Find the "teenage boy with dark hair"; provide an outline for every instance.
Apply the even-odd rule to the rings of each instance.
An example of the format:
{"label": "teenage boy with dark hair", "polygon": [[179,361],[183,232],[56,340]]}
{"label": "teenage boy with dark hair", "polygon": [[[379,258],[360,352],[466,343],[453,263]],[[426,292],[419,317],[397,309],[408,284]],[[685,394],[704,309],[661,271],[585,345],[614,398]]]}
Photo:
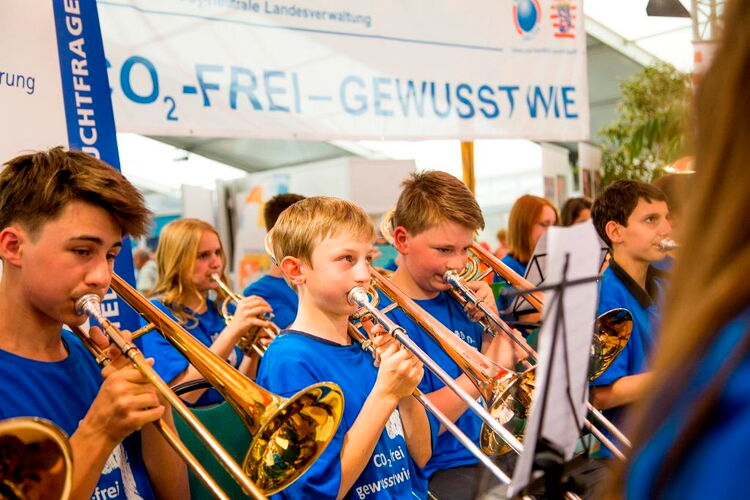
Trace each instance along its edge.
{"label": "teenage boy with dark hair", "polygon": [[321,456],[301,478],[280,493],[284,499],[313,498],[382,499],[427,498],[427,484],[420,470],[431,454],[432,432],[426,412],[411,395],[423,374],[422,365],[414,355],[381,330],[372,340],[380,357],[374,368],[372,357],[347,335],[349,318],[357,309],[348,302],[348,293],[354,286],[368,286],[375,233],[369,217],[361,208],[347,201],[329,197],[313,197],[300,201],[284,211],[271,233],[272,252],[286,278],[299,292],[300,301],[295,321],[272,342],[261,361],[257,382],[277,394],[289,396],[314,383],[330,380],[340,386],[345,397],[344,414],[335,436]]}
{"label": "teenage boy with dark hair", "polygon": [[[592,218],[598,234],[610,248],[611,256],[608,267],[603,274],[600,288],[598,314],[617,308],[626,308],[633,316],[633,330],[626,346],[605,372],[591,383],[593,404],[604,411],[606,416],[616,423],[622,422],[621,414],[626,407],[641,397],[649,376],[646,363],[655,341],[654,332],[659,319],[660,309],[659,301],[664,291],[664,274],[650,265],[661,260],[666,256],[659,244],[671,231],[668,206],[664,193],[654,186],[633,180],[619,180],[607,187],[596,200],[592,208]],[[612,457],[606,449],[602,449],[602,458]]]}
{"label": "teenage boy with dark hair", "polygon": [[[273,322],[281,328],[286,328],[293,322],[296,315],[299,300],[296,292],[284,279],[280,270],[274,263],[268,273],[249,285],[243,292],[243,296],[259,296],[266,300],[273,310]],[[280,215],[288,207],[301,200],[306,198],[298,194],[287,193],[274,196],[264,204],[264,217],[266,232],[271,231]]]}
{"label": "teenage boy with dark hair", "polygon": [[[145,231],[149,213],[139,192],[116,170],[86,154],[57,148],[11,159],[0,173],[0,256],[4,265],[0,295],[0,419],[23,416],[37,416],[53,421],[69,435],[75,463],[71,498],[178,498],[188,497],[186,468],[154,427],[147,424],[161,418],[172,425],[170,408],[160,401],[152,385],[113,347],[108,350],[113,362],[102,371],[77,337],[62,329],[63,324],[79,326],[87,319],[75,311],[75,301],[87,292],[104,296],[110,284],[115,257],[121,251],[123,235],[141,236]],[[108,344],[100,331],[92,326],[90,336],[103,348]]]}
{"label": "teenage boy with dark hair", "polygon": [[[473,348],[477,349],[506,368],[513,368],[514,354],[506,336],[500,332],[493,341],[471,317],[475,312],[466,312],[446,291],[451,287],[442,280],[447,270],[461,271],[466,264],[475,232],[485,226],[480,208],[470,190],[458,179],[444,172],[429,171],[413,175],[405,181],[394,212],[393,231],[394,245],[400,255],[399,267],[391,277],[394,284],[409,297]],[[452,434],[443,432],[438,438],[432,458],[425,468],[425,473],[430,479],[430,491],[439,499],[476,498],[484,471],[476,459]],[[454,392],[430,371],[426,371],[419,387],[441,411],[455,422],[469,438],[478,443],[482,422]],[[435,341],[404,313],[398,308],[387,314],[406,330],[410,337],[466,391],[476,398],[480,395],[470,380]],[[485,304],[497,312],[492,290],[485,281],[466,283]],[[384,305],[389,301],[381,297]]]}

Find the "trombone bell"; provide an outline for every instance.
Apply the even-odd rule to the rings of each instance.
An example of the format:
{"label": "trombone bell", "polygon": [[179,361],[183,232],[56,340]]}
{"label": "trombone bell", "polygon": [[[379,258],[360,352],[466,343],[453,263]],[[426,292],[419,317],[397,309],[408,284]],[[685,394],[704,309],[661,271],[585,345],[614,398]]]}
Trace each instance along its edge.
{"label": "trombone bell", "polygon": [[72,485],[72,452],[66,435],[59,427],[44,419],[33,417],[21,417],[0,421],[0,499],[68,500]]}

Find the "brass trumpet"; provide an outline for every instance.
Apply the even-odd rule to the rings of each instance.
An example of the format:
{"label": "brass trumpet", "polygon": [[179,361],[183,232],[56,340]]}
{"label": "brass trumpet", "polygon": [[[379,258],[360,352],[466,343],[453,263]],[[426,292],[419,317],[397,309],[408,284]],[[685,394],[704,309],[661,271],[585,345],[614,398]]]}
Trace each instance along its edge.
{"label": "brass trumpet", "polygon": [[[259,498],[279,491],[295,481],[320,455],[334,435],[341,418],[343,407],[343,395],[337,385],[330,383],[314,384],[289,398],[282,398],[263,389],[222,360],[118,276],[113,274],[111,286],[116,293],[157,330],[217,389],[242,419],[253,439],[240,467],[216,441],[178,397],[165,384],[145,361],[141,352],[123,338],[115,326],[102,315],[97,295],[87,295],[77,300],[77,308],[97,321],[111,340],[154,385],[186,422],[199,436],[236,481],[249,493]],[[217,497],[223,498],[227,495],[212,490]],[[180,455],[179,445],[170,442]],[[201,472],[195,473],[202,479]]]}
{"label": "brass trumpet", "polygon": [[[239,340],[237,345],[246,356],[251,356],[254,352],[261,356],[265,354],[266,346],[259,342],[262,332],[273,341],[281,330],[272,322],[270,327],[252,326]],[[221,312],[227,325],[232,321],[233,316],[229,311],[229,305],[232,301],[237,305],[243,298],[235,293],[224,283],[219,274],[214,273],[210,276],[219,286],[226,295],[221,306]]]}
{"label": "brass trumpet", "polygon": [[72,451],[65,433],[50,421],[35,417],[20,417],[0,421],[0,499],[14,499],[65,500],[69,498],[72,486]]}

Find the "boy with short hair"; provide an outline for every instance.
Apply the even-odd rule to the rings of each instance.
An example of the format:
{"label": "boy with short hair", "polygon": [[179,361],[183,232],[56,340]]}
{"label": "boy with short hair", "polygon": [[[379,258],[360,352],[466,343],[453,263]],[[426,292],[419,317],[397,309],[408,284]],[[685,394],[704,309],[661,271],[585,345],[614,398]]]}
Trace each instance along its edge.
{"label": "boy with short hair", "polygon": [[[92,156],[59,148],[17,157],[9,161],[0,173],[0,258],[5,266],[0,285],[0,381],[0,419],[32,415],[53,421],[69,435],[74,461],[72,499],[105,495],[109,498],[184,498],[188,493],[186,468],[150,423],[161,417],[171,424],[171,411],[159,399],[152,385],[113,347],[108,350],[113,362],[102,371],[77,337],[62,329],[63,323],[77,327],[87,319],[75,311],[75,300],[87,293],[105,294],[109,286],[116,255],[120,252],[124,235],[139,236],[145,232],[149,213],[140,194],[120,173]],[[92,327],[89,335],[104,348],[107,342],[99,330]]]}
{"label": "boy with short hair", "polygon": [[[428,171],[414,175],[405,181],[394,214],[394,244],[400,255],[400,264],[391,279],[404,293],[473,348],[478,349],[503,366],[512,368],[514,354],[506,336],[501,333],[492,340],[470,316],[475,316],[473,310],[468,313],[446,292],[451,288],[443,279],[444,273],[449,270],[460,272],[466,263],[475,232],[484,227],[484,220],[480,209],[473,195],[465,185],[456,178],[444,172]],[[438,439],[432,458],[425,468],[425,473],[430,479],[430,491],[438,498],[474,498],[483,471],[474,456],[449,433],[443,433]],[[452,390],[428,370],[419,386],[444,414],[456,422],[467,436],[478,443],[482,422]],[[404,313],[398,308],[387,314],[405,329],[411,338],[473,397],[479,397],[478,391],[468,378],[435,341]],[[488,284],[483,281],[466,283],[479,298],[497,313],[494,297]]]}
{"label": "boy with short hair", "polygon": [[[294,320],[297,312],[298,302],[297,294],[284,279],[280,270],[276,264],[272,262],[272,266],[268,273],[249,285],[243,292],[243,296],[259,296],[266,300],[273,310],[273,322],[281,328],[287,328]],[[306,197],[296,194],[286,193],[274,196],[265,203],[263,211],[266,231],[270,232],[282,212],[287,208]]]}
{"label": "boy with short hair", "polygon": [[330,380],[340,386],[345,398],[344,413],[336,435],[318,460],[300,479],[279,494],[285,498],[376,498],[381,499],[426,498],[426,482],[419,469],[429,458],[431,451],[431,429],[425,411],[411,395],[423,374],[422,365],[408,350],[399,348],[399,343],[386,334],[372,337],[379,356],[379,365],[373,366],[372,356],[349,338],[347,327],[350,315],[357,311],[348,301],[348,292],[355,286],[368,286],[375,233],[368,216],[361,208],[347,201],[328,197],[313,197],[298,202],[284,211],[270,234],[273,254],[286,279],[298,290],[300,303],[294,323],[272,342],[262,359],[257,380],[261,385],[282,396],[289,396],[314,383]]}
{"label": "boy with short hair", "polygon": [[[591,383],[593,404],[598,408],[606,410],[606,416],[616,423],[621,420],[620,415],[625,407],[640,398],[647,381],[646,362],[654,344],[654,330],[660,314],[659,300],[665,287],[664,274],[650,265],[663,259],[666,253],[659,247],[659,242],[669,236],[671,229],[668,206],[664,193],[654,186],[633,180],[619,180],[607,187],[596,200],[592,208],[592,218],[598,234],[610,248],[611,256],[608,267],[603,274],[600,288],[598,314],[617,308],[627,308],[633,316],[633,327],[630,338],[624,349],[603,374]],[[602,449],[602,456],[607,458],[611,456],[607,450]]]}

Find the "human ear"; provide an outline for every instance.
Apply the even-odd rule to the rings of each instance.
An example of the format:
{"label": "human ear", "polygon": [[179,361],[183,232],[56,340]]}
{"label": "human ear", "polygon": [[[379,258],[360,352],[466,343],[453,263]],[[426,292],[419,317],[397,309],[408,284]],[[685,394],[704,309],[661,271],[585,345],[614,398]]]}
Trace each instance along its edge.
{"label": "human ear", "polygon": [[282,272],[294,286],[301,286],[305,281],[305,277],[301,270],[302,263],[300,259],[288,256],[283,258],[279,266]]}
{"label": "human ear", "polygon": [[408,254],[408,244],[410,237],[410,233],[402,226],[397,226],[393,231],[393,245],[400,254]]}
{"label": "human ear", "polygon": [[612,243],[618,243],[622,242],[622,226],[618,223],[614,221],[610,220],[605,226],[605,232],[608,237]]}
{"label": "human ear", "polygon": [[26,240],[26,234],[22,229],[16,226],[9,226],[0,231],[0,258],[9,265],[19,265],[22,255],[23,242]]}

